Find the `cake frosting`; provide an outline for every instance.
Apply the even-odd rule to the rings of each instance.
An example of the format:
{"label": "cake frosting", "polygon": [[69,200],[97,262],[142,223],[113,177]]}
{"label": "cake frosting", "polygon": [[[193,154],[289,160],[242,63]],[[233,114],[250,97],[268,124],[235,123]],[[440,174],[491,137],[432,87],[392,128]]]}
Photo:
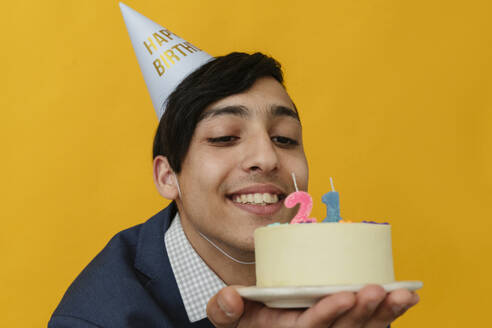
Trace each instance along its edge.
{"label": "cake frosting", "polygon": [[257,287],[315,286],[334,285],[365,284],[371,283],[382,284],[394,282],[394,278],[391,235],[391,226],[387,224],[353,223],[341,223],[329,222],[323,223],[284,224],[257,228],[254,235],[255,239],[256,269]]}

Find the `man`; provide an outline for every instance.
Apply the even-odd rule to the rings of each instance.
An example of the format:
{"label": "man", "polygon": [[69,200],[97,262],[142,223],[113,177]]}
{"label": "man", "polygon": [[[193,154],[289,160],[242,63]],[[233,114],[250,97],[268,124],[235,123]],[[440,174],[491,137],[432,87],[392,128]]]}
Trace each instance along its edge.
{"label": "man", "polygon": [[[89,265],[72,284],[50,320],[49,327],[346,327],[383,328],[418,302],[418,296],[404,289],[387,293],[378,285],[367,286],[356,294],[345,292],[325,297],[310,309],[270,309],[258,303],[243,300],[231,285],[255,285],[253,232],[256,228],[275,222],[288,222],[295,213],[281,205],[282,198],[294,190],[290,172],[295,172],[299,189],[307,190],[308,168],[303,149],[301,124],[297,110],[283,86],[283,79],[279,64],[271,58],[259,53],[253,54],[233,53],[209,61],[183,80],[170,96],[154,140],[154,181],[161,195],[173,201],[171,205],[143,224],[119,233]],[[253,195],[253,201],[244,203],[239,195]]]}

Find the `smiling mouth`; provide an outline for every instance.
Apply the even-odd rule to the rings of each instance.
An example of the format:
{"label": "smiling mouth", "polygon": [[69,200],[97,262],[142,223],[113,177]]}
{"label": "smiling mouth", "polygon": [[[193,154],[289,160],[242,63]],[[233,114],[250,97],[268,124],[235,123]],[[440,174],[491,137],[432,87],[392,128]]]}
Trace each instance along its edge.
{"label": "smiling mouth", "polygon": [[258,206],[262,206],[273,205],[283,201],[285,198],[285,194],[271,193],[243,193],[241,194],[234,194],[226,196],[232,201],[237,204],[254,205]]}

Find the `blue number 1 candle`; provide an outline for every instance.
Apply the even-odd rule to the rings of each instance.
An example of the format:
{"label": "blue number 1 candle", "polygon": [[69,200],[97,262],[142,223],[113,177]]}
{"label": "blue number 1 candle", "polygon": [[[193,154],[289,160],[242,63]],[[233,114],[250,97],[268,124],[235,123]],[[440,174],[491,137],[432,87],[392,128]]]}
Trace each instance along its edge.
{"label": "blue number 1 candle", "polygon": [[338,222],[343,219],[340,216],[340,211],[339,194],[334,187],[332,178],[330,176],[330,180],[332,191],[325,193],[322,197],[322,201],[326,206],[326,210],[327,214],[323,222]]}

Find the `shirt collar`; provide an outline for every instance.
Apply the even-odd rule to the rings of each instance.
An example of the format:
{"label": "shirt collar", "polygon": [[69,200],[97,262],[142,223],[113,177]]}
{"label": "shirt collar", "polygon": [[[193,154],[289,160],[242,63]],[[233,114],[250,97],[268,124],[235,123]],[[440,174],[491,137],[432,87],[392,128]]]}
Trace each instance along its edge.
{"label": "shirt collar", "polygon": [[226,285],[210,268],[203,260],[194,249],[188,240],[182,228],[180,220],[179,213],[177,213],[164,237],[165,244],[172,270],[174,274],[183,303],[189,319],[192,323],[203,319],[207,317],[206,310],[207,304],[211,297]]}

